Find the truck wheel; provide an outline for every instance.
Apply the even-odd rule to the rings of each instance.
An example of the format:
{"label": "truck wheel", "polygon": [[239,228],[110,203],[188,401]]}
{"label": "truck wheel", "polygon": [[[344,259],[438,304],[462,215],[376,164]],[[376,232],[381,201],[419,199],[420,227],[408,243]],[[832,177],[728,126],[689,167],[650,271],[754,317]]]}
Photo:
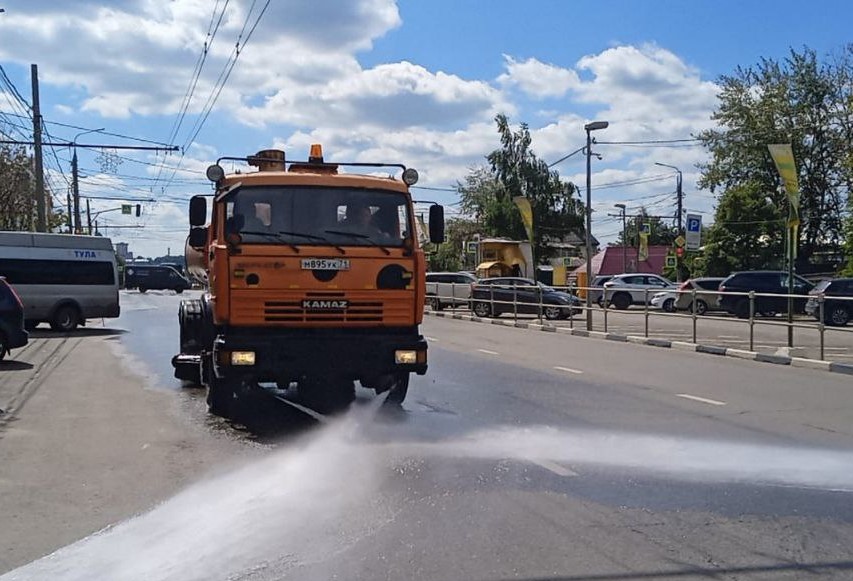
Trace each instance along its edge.
{"label": "truck wheel", "polygon": [[390,389],[384,403],[386,404],[401,405],[406,398],[409,385],[410,375],[409,373],[404,373],[398,375],[395,379],[394,383]]}
{"label": "truck wheel", "polygon": [[233,418],[236,405],[236,391],[232,382],[226,379],[216,377],[211,369],[208,380],[207,402],[209,413],[228,419]]}
{"label": "truck wheel", "polygon": [[71,305],[63,305],[56,310],[50,323],[51,328],[56,331],[70,332],[76,329],[80,321],[80,317],[77,308]]}

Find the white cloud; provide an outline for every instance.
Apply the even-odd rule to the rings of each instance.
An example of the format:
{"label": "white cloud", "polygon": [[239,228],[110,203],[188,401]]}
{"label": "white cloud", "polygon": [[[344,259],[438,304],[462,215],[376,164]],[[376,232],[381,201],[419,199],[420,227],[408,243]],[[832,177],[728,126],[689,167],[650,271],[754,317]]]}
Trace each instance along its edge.
{"label": "white cloud", "polygon": [[552,98],[561,97],[581,83],[576,71],[541,62],[535,58],[529,58],[522,62],[508,55],[503,55],[507,72],[497,78],[498,83],[507,87],[517,87],[526,94],[536,98]]}

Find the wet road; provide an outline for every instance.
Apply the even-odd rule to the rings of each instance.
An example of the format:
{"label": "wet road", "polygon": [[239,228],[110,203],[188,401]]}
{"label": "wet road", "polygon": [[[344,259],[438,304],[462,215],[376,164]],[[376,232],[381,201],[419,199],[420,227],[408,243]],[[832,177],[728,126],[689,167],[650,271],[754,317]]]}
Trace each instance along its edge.
{"label": "wet road", "polygon": [[[270,452],[243,467],[206,478],[152,511],[12,574],[10,578],[259,579],[784,579],[853,578],[853,397],[848,376],[624,344],[429,318],[423,327],[430,344],[430,373],[414,379],[403,411],[376,410],[376,398],[364,390],[349,415],[317,426],[274,402],[265,407],[261,438]],[[198,401],[198,392],[181,389],[168,364],[176,343],[177,297],[171,294],[123,295],[122,342],[135,358],[144,361],[151,381],[182,399]],[[231,427],[235,438],[258,438],[252,428]]]}

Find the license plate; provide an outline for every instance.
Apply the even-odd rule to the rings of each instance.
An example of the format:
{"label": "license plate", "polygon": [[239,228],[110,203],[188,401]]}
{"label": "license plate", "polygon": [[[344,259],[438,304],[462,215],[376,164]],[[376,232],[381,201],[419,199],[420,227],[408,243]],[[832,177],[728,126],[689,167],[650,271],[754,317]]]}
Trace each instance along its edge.
{"label": "license plate", "polygon": [[350,270],[350,259],[303,258],[301,261],[301,268],[304,270]]}

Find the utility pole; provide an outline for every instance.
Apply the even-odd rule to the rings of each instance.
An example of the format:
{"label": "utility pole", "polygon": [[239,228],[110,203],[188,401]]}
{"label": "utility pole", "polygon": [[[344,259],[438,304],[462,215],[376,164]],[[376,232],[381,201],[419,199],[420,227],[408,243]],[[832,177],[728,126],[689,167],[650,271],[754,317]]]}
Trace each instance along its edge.
{"label": "utility pole", "polygon": [[90,207],[90,203],[88,199],[86,199],[87,227],[88,225],[88,235],[92,235],[92,220]]}
{"label": "utility pole", "polygon": [[592,265],[591,222],[592,215],[591,200],[591,147],[592,143],[591,132],[597,130],[606,129],[610,124],[606,121],[594,121],[583,126],[586,133],[586,209],[585,232],[586,262],[586,284],[587,290],[585,291],[586,321],[586,325],[587,331],[591,331],[593,326],[592,309],[592,304],[590,286],[593,280],[592,271]]}
{"label": "utility pole", "polygon": [[37,213],[37,232],[47,232],[46,206],[43,165],[42,140],[42,135],[39,96],[38,69],[37,64],[31,64],[32,98],[33,130],[34,163],[35,167],[35,190]]}
{"label": "utility pole", "polygon": [[622,203],[618,203],[613,206],[621,210],[622,227],[622,243],[623,264],[622,273],[627,272],[627,238],[626,215],[626,205]]}
{"label": "utility pole", "polygon": [[73,223],[72,206],[71,195],[69,192],[67,195],[68,223],[68,233],[73,235],[74,230]]}
{"label": "utility pole", "polygon": [[72,171],[72,184],[73,206],[73,233],[78,234],[82,233],[81,223],[79,201],[79,183],[78,160],[75,147],[71,163]]}

